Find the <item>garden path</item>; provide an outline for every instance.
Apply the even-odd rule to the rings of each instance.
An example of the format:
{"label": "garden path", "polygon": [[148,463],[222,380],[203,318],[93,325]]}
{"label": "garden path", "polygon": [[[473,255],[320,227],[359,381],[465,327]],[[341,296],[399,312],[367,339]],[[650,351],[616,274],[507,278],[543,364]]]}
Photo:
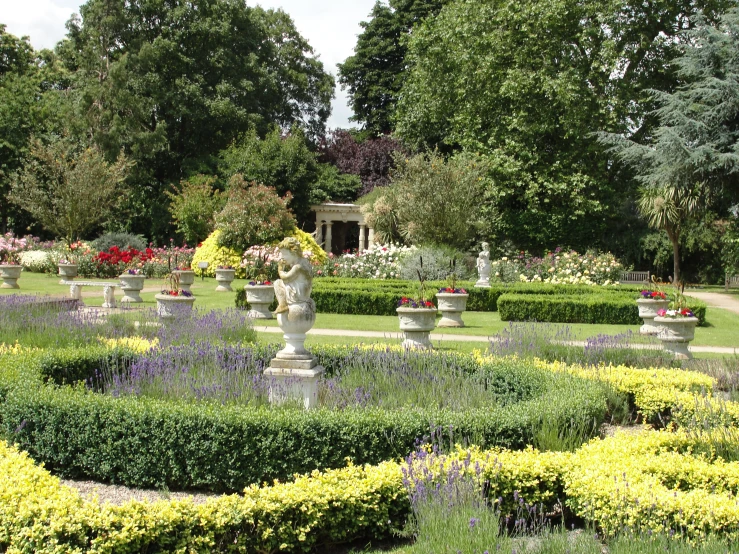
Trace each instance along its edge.
{"label": "garden path", "polygon": [[[308,335],[331,336],[360,337],[368,338],[403,339],[402,333],[396,332],[389,332],[331,329],[321,329],[315,328],[308,331]],[[467,342],[476,342],[489,343],[492,337],[449,334],[431,333],[429,337],[432,342],[446,341]],[[690,346],[690,351],[696,353],[739,354],[739,339],[736,347]],[[258,332],[282,334],[282,330],[277,327],[262,327],[255,325],[254,329]],[[585,341],[567,341],[562,343],[573,346],[585,346]],[[633,344],[632,348],[655,348],[651,345]]]}
{"label": "garden path", "polygon": [[735,313],[739,313],[739,299],[729,294],[714,292],[697,292],[689,291],[686,295],[703,301],[710,306],[715,307],[722,308]]}

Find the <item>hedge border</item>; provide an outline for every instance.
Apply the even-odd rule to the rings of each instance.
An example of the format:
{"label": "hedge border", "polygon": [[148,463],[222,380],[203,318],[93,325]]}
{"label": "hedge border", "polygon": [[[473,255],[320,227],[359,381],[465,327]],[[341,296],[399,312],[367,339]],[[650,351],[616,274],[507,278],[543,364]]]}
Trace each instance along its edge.
{"label": "hedge border", "polygon": [[[133,397],[113,398],[88,391],[82,386],[58,386],[58,382],[69,382],[67,369],[48,353],[15,356],[16,364],[3,364],[0,386],[0,432],[60,475],[126,484],[131,486],[222,491],[237,491],[250,484],[320,469],[342,467],[348,457],[358,464],[375,463],[408,455],[419,439],[438,429],[450,440],[469,440],[473,443],[518,448],[530,443],[536,427],[544,420],[559,417],[602,421],[606,411],[606,391],[579,377],[546,374],[548,388],[539,396],[497,409],[475,409],[462,412],[417,408],[401,411],[363,409],[299,411],[172,402]],[[93,350],[87,362],[77,362],[74,367],[92,367],[100,351]],[[527,371],[537,371],[531,363],[520,361]],[[73,357],[68,350],[59,355],[59,360]],[[44,384],[44,377],[55,382]]]}

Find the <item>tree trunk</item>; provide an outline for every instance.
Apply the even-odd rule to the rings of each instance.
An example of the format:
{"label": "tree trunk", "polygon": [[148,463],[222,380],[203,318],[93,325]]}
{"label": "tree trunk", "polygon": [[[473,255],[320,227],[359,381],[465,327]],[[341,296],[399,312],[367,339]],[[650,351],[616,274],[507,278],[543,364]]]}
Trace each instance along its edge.
{"label": "tree trunk", "polygon": [[667,232],[669,238],[672,244],[673,252],[673,284],[678,285],[680,278],[680,265],[679,242],[679,235],[677,232],[668,229]]}

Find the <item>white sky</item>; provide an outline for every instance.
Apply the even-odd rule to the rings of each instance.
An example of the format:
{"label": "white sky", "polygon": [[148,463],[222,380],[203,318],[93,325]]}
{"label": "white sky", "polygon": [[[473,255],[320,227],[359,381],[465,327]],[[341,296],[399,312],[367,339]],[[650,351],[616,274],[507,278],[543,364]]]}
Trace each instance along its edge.
{"label": "white sky", "polygon": [[[325,68],[336,77],[337,73],[336,64],[344,60],[353,53],[357,35],[361,32],[360,22],[367,19],[376,0],[246,0],[249,5],[259,4],[265,8],[281,8],[291,16],[298,30],[309,42],[324,64]],[[82,0],[0,0],[0,22],[6,25],[9,33],[19,36],[29,36],[34,49],[51,48],[66,34],[65,23],[73,13],[78,13]],[[350,127],[348,119],[352,114],[345,93],[337,86],[328,128]]]}

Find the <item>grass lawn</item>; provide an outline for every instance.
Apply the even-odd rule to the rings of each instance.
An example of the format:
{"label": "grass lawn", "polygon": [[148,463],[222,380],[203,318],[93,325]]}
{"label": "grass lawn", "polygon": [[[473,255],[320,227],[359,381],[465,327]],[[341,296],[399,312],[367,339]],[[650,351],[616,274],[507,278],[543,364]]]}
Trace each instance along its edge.
{"label": "grass lawn", "polygon": [[[693,344],[697,346],[739,347],[739,315],[719,308],[709,307],[708,312],[708,326],[697,328]],[[394,316],[364,316],[318,313],[315,327],[319,329],[340,329],[350,331],[398,332],[398,319]],[[505,329],[510,323],[500,320],[498,312],[466,312],[463,317],[467,327],[459,329],[436,329],[434,333],[449,335],[460,335],[488,337],[498,333]],[[68,296],[68,287],[59,284],[59,276],[24,272],[19,282],[20,290],[0,289],[0,294],[45,294],[57,296]],[[216,282],[213,277],[203,280],[197,279],[191,288],[197,299],[195,306],[201,308],[234,308],[235,293],[215,292]],[[614,335],[630,331],[638,333],[639,326],[618,325],[563,324],[547,323],[542,325],[569,328],[573,339],[584,339],[602,334]],[[164,285],[164,280],[148,279],[144,287],[152,291],[140,294],[145,303],[136,305],[137,308],[155,306],[154,296]],[[89,306],[99,306],[103,303],[102,288],[85,288],[84,303]],[[465,351],[480,347],[484,343],[444,341],[445,348],[452,348]],[[327,343],[343,343],[347,340],[341,337],[313,336],[308,341]],[[398,339],[372,339],[362,337],[363,342],[381,342],[396,343]],[[234,291],[241,289],[248,281],[238,278],[232,285]],[[259,320],[255,326],[277,326],[276,320]],[[279,335],[264,334],[268,340]],[[121,299],[121,291],[116,291],[116,298]]]}

